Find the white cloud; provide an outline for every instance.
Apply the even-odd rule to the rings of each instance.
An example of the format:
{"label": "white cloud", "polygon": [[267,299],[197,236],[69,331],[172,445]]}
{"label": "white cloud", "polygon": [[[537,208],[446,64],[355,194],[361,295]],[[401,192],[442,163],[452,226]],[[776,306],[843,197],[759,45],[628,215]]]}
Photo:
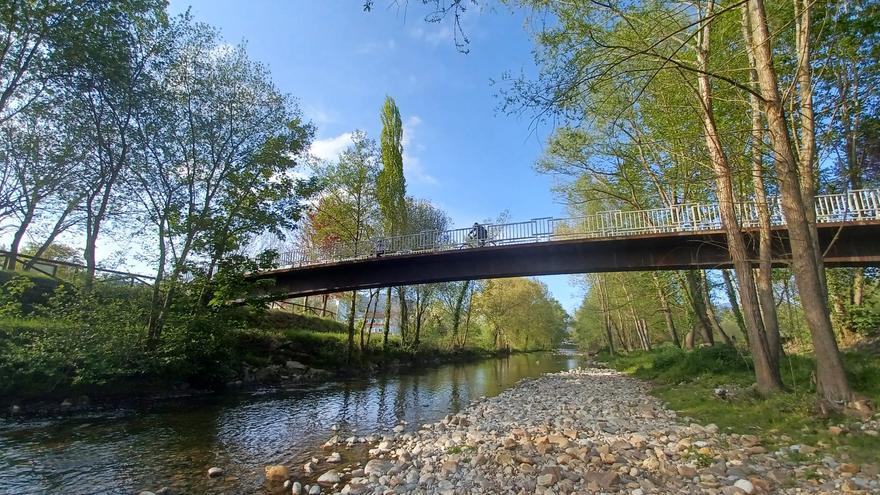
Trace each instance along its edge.
{"label": "white cloud", "polygon": [[412,115],[405,119],[403,125],[403,133],[402,142],[404,150],[403,157],[404,169],[404,173],[408,181],[429,185],[435,185],[440,182],[429,173],[420,160],[416,153],[424,150],[426,148],[415,141],[416,129],[422,122],[422,119],[416,115]]}
{"label": "white cloud", "polygon": [[446,24],[429,23],[424,26],[418,26],[409,30],[409,35],[413,38],[423,41],[433,46],[437,46],[443,44],[447,44],[452,45],[455,40],[455,33],[452,27]]}
{"label": "white cloud", "polygon": [[347,132],[335,137],[314,140],[310,148],[310,154],[323,160],[335,160],[348,145],[352,144],[352,139],[353,133]]}
{"label": "white cloud", "polygon": [[355,49],[356,53],[361,54],[375,54],[381,52],[394,50],[396,47],[396,41],[392,38],[382,41],[370,41],[362,44]]}

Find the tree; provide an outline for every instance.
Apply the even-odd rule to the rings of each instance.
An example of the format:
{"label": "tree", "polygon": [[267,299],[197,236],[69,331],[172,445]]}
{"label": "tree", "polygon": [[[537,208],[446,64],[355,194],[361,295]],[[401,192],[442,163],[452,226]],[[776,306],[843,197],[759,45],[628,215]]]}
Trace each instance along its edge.
{"label": "tree", "polygon": [[492,349],[508,351],[514,349],[526,350],[555,348],[564,338],[567,325],[567,315],[558,302],[551,298],[545,285],[532,279],[522,278],[488,280],[479,292],[474,295],[474,303],[477,314],[488,324],[489,338]]}
{"label": "tree", "polygon": [[[379,214],[376,204],[376,180],[378,173],[378,154],[374,142],[361,132],[354,132],[352,139],[353,143],[341,154],[337,162],[317,167],[316,173],[324,187],[314,210],[309,217],[315,237],[315,244],[327,251],[352,257],[368,253],[371,248],[367,241],[374,236],[379,226]],[[357,297],[357,291],[351,291],[348,320],[348,360],[352,359],[354,347],[354,326]]]}
{"label": "tree", "polygon": [[[406,183],[403,170],[402,151],[403,128],[399,110],[393,98],[387,96],[381,112],[382,131],[381,136],[381,150],[382,168],[377,177],[376,194],[382,216],[383,236],[394,236],[403,234],[406,230],[407,224]],[[390,328],[392,288],[388,287],[386,294],[384,334],[383,335],[383,348],[387,349],[388,336]],[[401,331],[405,324],[403,316],[405,312],[404,308],[406,303],[403,291],[398,291],[401,295]]]}
{"label": "tree", "polygon": [[33,104],[28,109],[18,114],[15,118],[7,120],[2,129],[2,148],[0,148],[0,161],[8,168],[15,192],[11,205],[12,213],[16,216],[17,226],[9,250],[6,269],[15,270],[17,255],[23,239],[30,226],[45,212],[49,199],[66,189],[74,173],[72,164],[77,160],[74,152],[62,129],[58,129],[49,110]]}
{"label": "tree", "polygon": [[69,40],[63,47],[64,69],[67,73],[60,100],[64,102],[65,120],[71,124],[66,128],[79,148],[87,151],[80,166],[85,225],[84,258],[87,266],[86,283],[89,288],[95,276],[97,240],[108,217],[123,210],[118,202],[118,184],[122,182],[129,165],[136,137],[135,116],[141,109],[150,86],[151,66],[161,60],[170,47],[165,12],[157,5],[150,4],[150,9],[118,12],[110,11],[91,18],[82,27],[84,35]]}
{"label": "tree", "polygon": [[[831,404],[838,406],[851,400],[852,395],[834,335],[827,303],[822,254],[819,248],[813,208],[813,196],[815,189],[813,183],[814,149],[811,144],[804,150],[800,161],[795,157],[789,129],[790,124],[779,89],[779,82],[774,63],[766,11],[762,0],[748,0],[748,6],[752,32],[748,45],[755,55],[755,67],[763,101],[763,108],[774,153],[774,161],[780,184],[780,200],[790,234],[792,255],[792,267],[816,354],[817,391],[821,397]],[[809,65],[809,31],[798,34],[803,40],[800,44],[798,81],[801,92],[802,106],[811,105],[812,95],[805,87],[804,77]],[[802,29],[809,25],[809,14],[811,7],[808,2],[796,3],[802,15]],[[815,131],[811,122],[803,131],[804,136],[812,135]],[[812,119],[811,111],[805,111],[802,122]]]}
{"label": "tree", "polygon": [[[150,338],[156,342],[172,306],[182,274],[190,270],[190,256],[204,255],[208,261],[204,279],[208,284],[221,259],[241,246],[249,236],[268,230],[277,235],[294,225],[299,215],[300,190],[291,175],[308,147],[313,133],[311,125],[304,123],[295,102],[276,88],[267,69],[249,58],[243,46],[230,47],[221,43],[215,30],[203,25],[193,25],[184,17],[175,26],[175,50],[157,77],[157,87],[166,89],[149,100],[153,106],[136,115],[143,159],[130,172],[142,194],[142,202],[159,235],[159,268],[156,276],[163,279],[166,255],[171,253],[170,272],[164,277],[165,289],[151,321]],[[207,302],[207,289],[203,289],[200,300]]]}
{"label": "tree", "polygon": [[[436,207],[427,201],[408,198],[407,207],[408,228],[413,233],[425,233],[445,231],[449,228],[450,219],[443,210]],[[438,289],[438,284],[419,284],[407,289],[412,295],[411,297],[415,304],[414,308],[415,332],[411,344],[413,348],[419,348],[422,326],[425,313],[437,295]]]}

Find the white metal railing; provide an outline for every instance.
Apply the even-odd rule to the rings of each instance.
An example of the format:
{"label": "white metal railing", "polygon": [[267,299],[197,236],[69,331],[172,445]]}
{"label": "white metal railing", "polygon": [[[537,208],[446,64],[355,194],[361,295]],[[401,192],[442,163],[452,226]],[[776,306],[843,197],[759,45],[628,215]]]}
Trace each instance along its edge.
{"label": "white metal railing", "polygon": [[[471,227],[441,231],[427,231],[408,235],[379,238],[353,243],[336,243],[326,249],[282,253],[279,260],[282,266],[297,267],[384,256],[432,252],[488,246],[495,246],[580,238],[606,238],[647,234],[720,230],[722,226],[719,207],[715,204],[689,203],[670,207],[631,211],[623,210],[605,211],[586,216],[560,219],[547,217],[521,222],[482,225],[484,231],[480,234]],[[815,201],[817,223],[871,220],[880,220],[880,189],[863,189],[837,194],[817,195]],[[757,227],[759,223],[759,210],[756,202],[744,202],[736,205],[739,222],[744,227]],[[772,225],[781,225],[785,223],[778,198],[770,198],[768,205]]]}

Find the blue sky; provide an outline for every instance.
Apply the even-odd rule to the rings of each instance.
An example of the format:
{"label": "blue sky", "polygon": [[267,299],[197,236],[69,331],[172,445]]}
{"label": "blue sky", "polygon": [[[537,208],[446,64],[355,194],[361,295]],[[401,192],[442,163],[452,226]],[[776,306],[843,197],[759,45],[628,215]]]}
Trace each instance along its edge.
{"label": "blue sky", "polygon": [[[246,41],[250,56],[268,66],[278,87],[296,97],[305,115],[317,126],[317,138],[312,152],[329,160],[347,144],[350,132],[358,128],[377,138],[380,130],[379,110],[386,95],[395,97],[405,123],[405,171],[410,195],[430,200],[450,213],[456,226],[465,226],[479,220],[497,217],[505,209],[514,221],[546,216],[564,216],[564,209],[551,194],[552,178],[535,173],[533,165],[540,156],[549,128],[532,128],[530,115],[510,116],[498,112],[498,88],[490,82],[500,80],[505,72],[533,74],[532,44],[524,27],[524,15],[502,7],[487,11],[469,10],[464,20],[464,28],[471,41],[468,54],[461,54],[455,47],[452,22],[425,23],[422,2],[411,2],[408,9],[389,8],[390,0],[376,0],[373,12],[363,12],[361,0],[329,1],[293,1],[171,0],[171,13],[184,12],[189,6],[194,18],[219,28],[228,43]],[[579,291],[571,287],[568,276],[541,277],[570,312],[579,304]]]}

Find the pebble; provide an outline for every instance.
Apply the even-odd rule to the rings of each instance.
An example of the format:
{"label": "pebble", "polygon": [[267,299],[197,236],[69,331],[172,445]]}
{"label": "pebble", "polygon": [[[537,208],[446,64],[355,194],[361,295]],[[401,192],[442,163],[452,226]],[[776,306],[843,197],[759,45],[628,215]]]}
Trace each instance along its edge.
{"label": "pebble", "polygon": [[747,494],[751,494],[754,492],[755,488],[752,482],[748,480],[744,479],[738,479],[733,485],[738,488]]}
{"label": "pebble", "polygon": [[218,467],[210,467],[207,473],[209,477],[218,477],[223,475],[224,474],[224,470]]}

